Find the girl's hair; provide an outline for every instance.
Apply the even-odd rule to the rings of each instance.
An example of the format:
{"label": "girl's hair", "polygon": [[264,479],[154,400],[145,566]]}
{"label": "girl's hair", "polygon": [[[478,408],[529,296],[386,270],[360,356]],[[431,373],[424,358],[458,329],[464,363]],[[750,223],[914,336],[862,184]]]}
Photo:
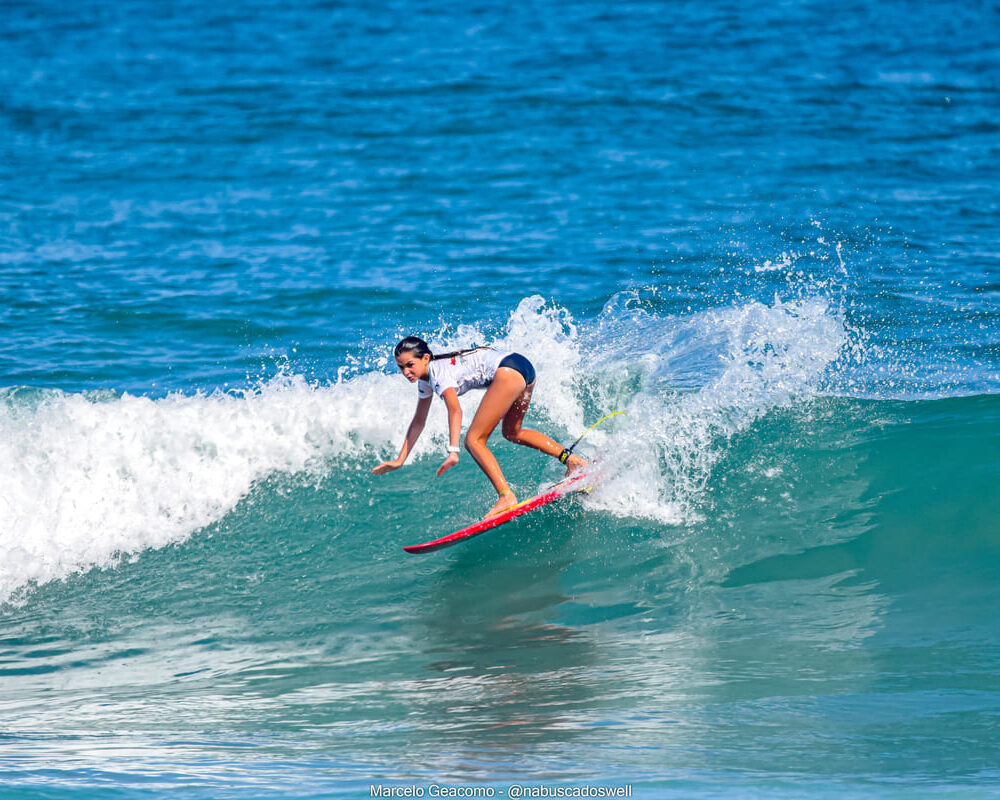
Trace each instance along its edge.
{"label": "girl's hair", "polygon": [[421,358],[425,355],[429,355],[433,356],[427,343],[423,340],[414,336],[408,336],[400,341],[394,348],[394,357],[397,358],[405,352],[413,353],[416,357]]}
{"label": "girl's hair", "polygon": [[484,348],[478,347],[455,351],[438,355],[434,355],[425,341],[415,336],[410,336],[401,340],[394,348],[394,357],[398,359],[401,354],[408,352],[413,353],[417,358],[421,358],[426,355],[430,355],[432,360],[451,358],[463,355]]}

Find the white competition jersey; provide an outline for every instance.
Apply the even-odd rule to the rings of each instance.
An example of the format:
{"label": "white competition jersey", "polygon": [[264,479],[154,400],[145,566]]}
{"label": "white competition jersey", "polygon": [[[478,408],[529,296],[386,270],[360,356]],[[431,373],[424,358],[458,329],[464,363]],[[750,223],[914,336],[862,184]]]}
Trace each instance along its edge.
{"label": "white competition jersey", "polygon": [[493,379],[500,363],[506,357],[511,355],[511,351],[503,351],[490,348],[483,348],[456,357],[431,360],[428,369],[428,381],[418,380],[418,394],[420,398],[430,397],[434,393],[441,396],[445,389],[454,388],[459,396],[471,389],[488,387]]}

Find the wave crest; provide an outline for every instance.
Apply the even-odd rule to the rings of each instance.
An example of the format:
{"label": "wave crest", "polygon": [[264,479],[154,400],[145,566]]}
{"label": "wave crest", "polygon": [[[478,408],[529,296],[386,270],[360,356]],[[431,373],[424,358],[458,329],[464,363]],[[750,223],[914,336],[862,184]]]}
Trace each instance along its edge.
{"label": "wave crest", "polygon": [[[108,393],[71,394],[52,390],[10,389],[0,392],[0,456],[13,472],[0,488],[0,602],[8,600],[22,587],[64,577],[89,567],[110,565],[123,555],[177,543],[226,516],[260,481],[275,473],[323,475],[333,461],[346,458],[375,463],[379,456],[395,452],[415,403],[413,389],[385,367],[327,384],[310,383],[300,376],[283,374],[258,387],[239,392],[173,394],[160,398]],[[726,451],[728,440],[764,413],[814,393],[827,366],[836,359],[846,339],[844,325],[828,305],[818,299],[766,305],[757,302],[680,317],[658,316],[616,299],[596,319],[580,324],[564,309],[531,296],[522,300],[493,344],[528,354],[540,372],[532,409],[556,435],[575,438],[589,421],[614,409],[628,412],[627,422],[611,430],[597,429],[588,439],[589,449],[605,453],[606,480],[589,502],[619,516],[644,516],[676,525],[693,520],[710,471]],[[490,340],[473,325],[429,335],[432,346],[452,348]],[[448,436],[445,415],[433,412],[414,458],[440,447]],[[480,395],[473,393],[461,398],[467,420],[474,414]]]}

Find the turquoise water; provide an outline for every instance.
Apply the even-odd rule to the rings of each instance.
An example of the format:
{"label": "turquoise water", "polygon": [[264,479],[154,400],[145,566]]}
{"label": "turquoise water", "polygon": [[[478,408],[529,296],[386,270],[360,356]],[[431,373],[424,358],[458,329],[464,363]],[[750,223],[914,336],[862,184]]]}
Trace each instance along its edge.
{"label": "turquoise water", "polygon": [[[447,7],[420,2],[225,6],[126,0],[116,4],[5,3],[0,20],[0,548],[0,794],[5,798],[185,798],[372,797],[371,786],[474,789],[508,797],[514,787],[626,787],[639,798],[981,797],[998,795],[1000,493],[1000,278],[996,246],[1000,16],[990,5],[560,3]],[[439,402],[407,468],[376,479],[370,468],[399,449],[416,393],[391,367],[392,344],[411,332],[442,348],[491,343],[526,353],[539,371],[529,422],[568,443],[604,413],[626,411],[588,435],[580,451],[601,459],[598,488],[455,548],[417,557],[401,548],[463,527],[490,506],[492,490],[468,456],[440,479],[447,420]],[[494,450],[522,498],[559,477],[558,464],[497,438]],[[480,397],[462,398],[468,421]]]}

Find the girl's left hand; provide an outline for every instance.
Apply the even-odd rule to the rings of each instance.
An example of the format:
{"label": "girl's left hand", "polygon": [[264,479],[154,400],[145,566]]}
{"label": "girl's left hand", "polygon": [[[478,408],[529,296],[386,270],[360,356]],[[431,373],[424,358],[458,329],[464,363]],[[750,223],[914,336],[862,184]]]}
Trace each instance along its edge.
{"label": "girl's left hand", "polygon": [[459,457],[457,453],[450,453],[446,459],[438,469],[436,473],[439,476],[443,475],[446,471],[457,464],[459,460]]}

